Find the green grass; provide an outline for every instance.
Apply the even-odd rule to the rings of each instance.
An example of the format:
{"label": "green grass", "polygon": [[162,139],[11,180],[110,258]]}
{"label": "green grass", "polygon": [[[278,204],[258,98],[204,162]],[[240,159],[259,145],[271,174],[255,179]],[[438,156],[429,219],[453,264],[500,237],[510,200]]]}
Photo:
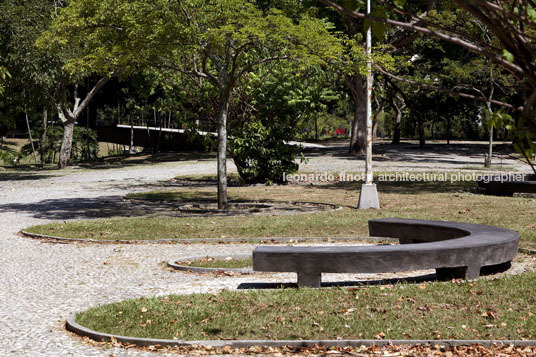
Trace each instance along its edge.
{"label": "green grass", "polygon": [[194,267],[209,268],[220,268],[224,269],[235,268],[245,268],[252,267],[253,265],[252,259],[217,259],[208,257],[197,260],[181,262],[177,262],[178,264],[183,265]]}
{"label": "green grass", "polygon": [[525,275],[473,282],[413,284],[405,284],[357,289],[288,289],[275,291],[259,290],[244,292],[223,291],[217,294],[177,295],[124,301],[91,309],[76,316],[76,321],[82,325],[95,330],[112,334],[142,337],[191,340],[206,339],[377,339],[535,339],[536,321],[534,306],[536,302],[536,273],[530,273]]}
{"label": "green grass", "polygon": [[[70,238],[113,240],[149,240],[163,238],[179,239],[183,238],[268,237],[338,237],[357,236],[366,237],[368,233],[367,221],[374,218],[393,217],[456,221],[499,226],[516,230],[521,234],[522,246],[527,247],[536,246],[536,198],[486,196],[471,193],[475,182],[377,182],[382,210],[356,210],[361,182],[341,182],[323,185],[300,185],[233,187],[229,188],[230,200],[261,201],[265,200],[286,202],[291,201],[303,201],[329,203],[340,205],[344,208],[338,211],[294,215],[274,216],[194,217],[168,218],[164,217],[118,218],[49,224],[30,227],[27,232]],[[184,200],[199,198],[216,200],[216,189],[210,186],[205,188],[186,188],[165,192],[161,191],[146,194],[142,196],[177,200],[177,205]]]}

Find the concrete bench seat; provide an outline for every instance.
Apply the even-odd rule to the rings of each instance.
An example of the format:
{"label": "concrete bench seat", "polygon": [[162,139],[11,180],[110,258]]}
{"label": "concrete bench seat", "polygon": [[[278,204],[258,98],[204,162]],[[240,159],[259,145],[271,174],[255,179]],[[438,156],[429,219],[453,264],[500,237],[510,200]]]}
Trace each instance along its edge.
{"label": "concrete bench seat", "polygon": [[506,175],[506,179],[501,180],[500,177],[494,177],[499,175],[491,175],[487,176],[484,176],[481,180],[477,181],[478,189],[487,195],[508,196],[512,197],[514,193],[527,193],[536,194],[536,175],[523,175],[524,180],[520,181],[514,180]]}
{"label": "concrete bench seat", "polygon": [[435,269],[439,278],[457,278],[474,279],[479,277],[481,268],[486,266],[498,266],[512,261],[518,252],[519,234],[514,231],[502,228],[482,225],[437,221],[389,218],[369,220],[370,235],[376,237],[398,238],[401,245],[300,247],[264,246],[256,247],[253,252],[253,270],[267,272],[296,272],[298,276],[298,286],[321,287],[321,273],[383,273]]}

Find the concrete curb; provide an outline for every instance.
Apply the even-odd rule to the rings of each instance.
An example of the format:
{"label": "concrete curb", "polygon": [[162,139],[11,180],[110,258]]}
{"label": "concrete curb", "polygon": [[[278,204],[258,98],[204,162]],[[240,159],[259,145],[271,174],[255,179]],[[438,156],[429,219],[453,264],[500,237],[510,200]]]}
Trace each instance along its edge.
{"label": "concrete curb", "polygon": [[253,244],[268,243],[266,244],[275,243],[312,242],[326,242],[369,241],[373,242],[386,241],[398,242],[398,239],[394,239],[374,237],[338,237],[330,238],[308,237],[275,237],[243,238],[188,238],[166,239],[142,240],[97,240],[89,239],[69,238],[37,234],[24,231],[20,231],[20,234],[28,238],[46,240],[52,240],[60,242],[70,242],[106,244],[193,244],[198,244],[211,243],[215,244],[230,243],[242,243]]}
{"label": "concrete curb", "polygon": [[71,315],[66,322],[66,329],[78,335],[88,337],[96,341],[111,341],[112,339],[122,343],[131,344],[142,347],[153,345],[183,347],[210,346],[216,348],[228,346],[232,348],[246,348],[254,346],[277,347],[311,347],[315,346],[338,347],[345,347],[349,346],[354,347],[365,346],[404,345],[438,345],[447,347],[456,346],[465,346],[478,344],[487,347],[494,345],[536,346],[536,340],[207,340],[191,341],[158,339],[144,338],[116,335],[103,333],[89,329],[75,322],[75,315]]}
{"label": "concrete curb", "polygon": [[536,255],[536,250],[525,248],[519,248],[519,252],[531,255]]}
{"label": "concrete curb", "polygon": [[[247,275],[254,274],[252,267],[248,268],[213,268],[199,267],[184,265],[177,264],[178,259],[173,259],[168,261],[167,265],[172,268],[176,270],[197,273],[210,273],[225,272],[229,272]],[[209,257],[218,260],[223,260],[228,257],[239,260],[240,259],[252,259],[252,254],[242,254],[240,255],[227,255],[211,256]],[[199,257],[195,257],[183,258],[179,261],[192,261],[199,260],[207,256],[201,256]]]}

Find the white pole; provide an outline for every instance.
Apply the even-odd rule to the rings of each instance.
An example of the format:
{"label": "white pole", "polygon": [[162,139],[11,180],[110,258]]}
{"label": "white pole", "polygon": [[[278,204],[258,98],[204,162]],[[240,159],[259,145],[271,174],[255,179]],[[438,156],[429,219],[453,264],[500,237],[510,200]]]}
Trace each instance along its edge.
{"label": "white pole", "polygon": [[[371,23],[369,20],[366,36],[367,71],[367,85],[366,108],[366,126],[367,133],[365,173],[366,177],[365,184],[362,185],[359,200],[358,209],[364,209],[373,208],[380,209],[379,202],[376,186],[373,182],[372,159],[372,88],[373,84],[372,69],[372,38]],[[371,11],[371,0],[367,0],[367,16]]]}
{"label": "white pole", "polygon": [[[366,163],[365,167],[366,175],[366,184],[372,184],[373,180],[372,161],[372,87],[373,85],[372,68],[371,29],[371,21],[369,21],[366,36],[367,67],[367,86],[366,109],[367,140],[366,147]],[[370,0],[367,0],[367,16],[371,11],[371,5]]]}

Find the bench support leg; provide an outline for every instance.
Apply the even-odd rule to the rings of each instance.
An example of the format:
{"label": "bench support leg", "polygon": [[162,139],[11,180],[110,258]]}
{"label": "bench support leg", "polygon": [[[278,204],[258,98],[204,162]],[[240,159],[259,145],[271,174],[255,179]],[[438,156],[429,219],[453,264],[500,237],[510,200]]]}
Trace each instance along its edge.
{"label": "bench support leg", "polygon": [[320,288],[321,286],[321,273],[319,272],[298,272],[298,285],[299,287]]}
{"label": "bench support leg", "polygon": [[468,266],[466,267],[442,268],[437,268],[436,273],[438,280],[463,279],[469,280],[476,279],[480,276],[480,272],[481,266]]}

